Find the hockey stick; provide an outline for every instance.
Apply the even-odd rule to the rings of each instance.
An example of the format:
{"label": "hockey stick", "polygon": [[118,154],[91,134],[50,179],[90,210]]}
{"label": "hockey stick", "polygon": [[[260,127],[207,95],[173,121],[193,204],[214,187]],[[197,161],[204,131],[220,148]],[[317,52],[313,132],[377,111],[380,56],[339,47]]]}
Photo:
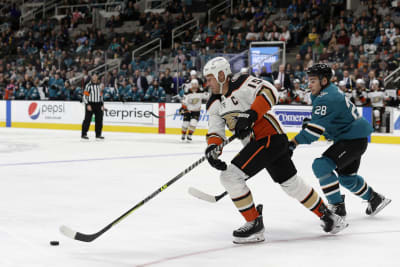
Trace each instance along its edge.
{"label": "hockey stick", "polygon": [[[115,220],[105,227],[99,231],[93,234],[85,234],[75,231],[68,227],[64,225],[60,227],[60,232],[66,236],[73,239],[85,242],[90,242],[96,239],[111,228],[121,221],[130,214],[160,193],[189,172],[203,162],[206,158],[206,156],[202,156],[201,158],[192,164],[183,171],[173,178],[137,204]],[[222,149],[226,145],[233,141],[235,138],[235,136],[231,136],[230,138],[226,140],[215,149]]]}
{"label": "hockey stick", "polygon": [[[191,195],[199,199],[212,203],[214,203],[218,201],[224,197],[229,193],[226,191],[218,195],[211,195],[199,190],[198,189],[193,187],[189,187],[188,192]],[[244,180],[246,181],[252,177],[249,177]]]}
{"label": "hockey stick", "polygon": [[149,113],[156,118],[164,118],[176,115],[179,116],[181,116],[181,114],[177,113],[169,114],[164,116],[160,116],[152,112]]}

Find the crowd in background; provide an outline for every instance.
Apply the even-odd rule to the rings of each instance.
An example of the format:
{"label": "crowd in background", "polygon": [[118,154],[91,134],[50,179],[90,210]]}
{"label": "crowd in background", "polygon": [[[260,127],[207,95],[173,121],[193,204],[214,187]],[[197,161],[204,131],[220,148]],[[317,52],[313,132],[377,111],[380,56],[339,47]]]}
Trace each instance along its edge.
{"label": "crowd in background", "polygon": [[[15,5],[10,5],[0,16],[0,21],[10,21],[10,27],[0,33],[0,99],[26,99],[81,100],[83,85],[90,79],[89,71],[103,64],[107,59],[116,58],[121,61],[119,70],[112,70],[101,78],[106,101],[178,101],[185,91],[185,86],[191,79],[191,69],[199,72],[204,64],[216,53],[239,53],[247,50],[251,41],[285,41],[289,51],[297,53],[296,59],[269,74],[265,68],[253,74],[274,83],[281,88],[283,103],[307,103],[306,99],[300,100],[296,90],[306,91],[307,85],[306,69],[315,63],[322,62],[328,63],[334,71],[333,82],[345,84],[346,92],[357,91],[357,83],[365,83],[365,90],[370,90],[373,80],[378,80],[382,91],[384,77],[399,66],[400,50],[400,8],[390,6],[390,1],[362,1],[359,7],[353,12],[345,9],[345,0],[295,0],[285,6],[280,1],[272,0],[237,1],[232,14],[227,12],[212,19],[210,24],[201,22],[197,30],[187,31],[177,39],[173,47],[164,48],[159,58],[147,57],[132,58],[132,50],[150,39],[161,38],[169,45],[172,28],[194,18],[190,6],[191,1],[170,1],[164,13],[142,13],[135,1],[124,1],[118,9],[118,16],[112,16],[106,23],[104,29],[87,28],[76,33],[75,29],[81,24],[92,23],[92,10],[86,6],[64,11],[62,20],[37,18],[26,26],[20,26],[18,22],[21,13]],[[114,30],[127,21],[136,21],[138,26],[129,33],[119,34]],[[87,0],[64,0],[63,4],[85,4]],[[160,66],[173,62],[171,66],[160,70]],[[285,74],[287,80],[280,82],[281,73]],[[106,1],[99,0],[90,2],[102,3]],[[196,74],[195,79],[202,75]]]}

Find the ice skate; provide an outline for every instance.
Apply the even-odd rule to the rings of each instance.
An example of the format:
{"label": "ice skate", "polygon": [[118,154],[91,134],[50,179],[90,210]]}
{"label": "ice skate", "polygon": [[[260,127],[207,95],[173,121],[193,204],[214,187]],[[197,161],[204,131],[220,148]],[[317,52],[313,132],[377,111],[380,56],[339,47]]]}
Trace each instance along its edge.
{"label": "ice skate", "polygon": [[341,195],[342,199],[342,202],[335,204],[329,204],[328,206],[329,208],[332,212],[333,213],[345,219],[347,214],[345,206],[345,201],[344,203],[345,197],[345,195]]}
{"label": "ice skate", "polygon": [[182,141],[184,141],[186,136],[184,135],[182,135],[181,138]]}
{"label": "ice skate", "polygon": [[262,213],[262,205],[258,205],[257,208],[259,215],[256,219],[250,222],[246,222],[244,225],[233,232],[233,243],[238,244],[254,243],[261,242],[265,240],[264,235],[264,229]]}
{"label": "ice skate", "polygon": [[384,196],[377,193],[374,190],[370,189],[372,190],[370,199],[368,201],[368,206],[366,210],[366,214],[371,216],[375,216],[378,213],[384,208],[391,202],[391,199],[385,198]]}
{"label": "ice skate", "polygon": [[335,234],[348,227],[348,223],[341,217],[333,213],[325,206],[321,207],[323,209],[322,211],[323,215],[320,217],[321,221],[321,226],[325,232],[333,234]]}
{"label": "ice skate", "polygon": [[192,137],[193,136],[189,135],[188,134],[187,139],[189,142],[192,141]]}

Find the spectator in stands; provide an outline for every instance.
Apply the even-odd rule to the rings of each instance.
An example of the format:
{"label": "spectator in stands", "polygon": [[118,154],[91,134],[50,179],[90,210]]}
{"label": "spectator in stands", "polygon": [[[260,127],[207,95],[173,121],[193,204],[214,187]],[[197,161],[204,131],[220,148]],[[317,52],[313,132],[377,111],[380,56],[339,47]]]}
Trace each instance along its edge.
{"label": "spectator in stands", "polygon": [[288,89],[292,88],[291,81],[290,83],[290,78],[288,74],[286,74],[285,69],[285,65],[281,64],[279,67],[279,71],[273,73],[274,80],[278,80],[283,89]]}
{"label": "spectator in stands", "polygon": [[174,84],[173,79],[170,73],[170,69],[168,67],[165,72],[160,75],[160,86],[163,87],[166,93],[166,102],[170,102],[172,98],[172,96],[176,94],[177,93],[174,89]]}
{"label": "spectator in stands", "polygon": [[148,87],[147,79],[143,76],[141,75],[140,70],[135,70],[135,72],[133,80],[137,87],[144,92],[146,92],[149,86]]}
{"label": "spectator in stands", "polygon": [[160,86],[158,80],[154,80],[152,85],[149,87],[144,96],[144,100],[146,101],[157,102],[165,102],[166,98],[166,94],[164,89]]}

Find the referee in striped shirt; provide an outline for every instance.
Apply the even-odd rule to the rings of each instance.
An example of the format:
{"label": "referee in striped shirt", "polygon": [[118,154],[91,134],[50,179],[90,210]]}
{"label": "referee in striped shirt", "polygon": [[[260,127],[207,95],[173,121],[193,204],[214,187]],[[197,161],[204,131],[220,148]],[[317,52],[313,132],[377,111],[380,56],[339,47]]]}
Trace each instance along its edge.
{"label": "referee in striped shirt", "polygon": [[103,93],[100,87],[100,84],[98,80],[98,75],[94,74],[91,78],[90,82],[86,84],[83,94],[83,100],[85,104],[85,117],[82,126],[81,138],[87,140],[89,139],[87,135],[91,121],[92,115],[95,114],[95,127],[96,139],[101,140],[105,138],[101,135],[103,124],[103,114],[104,108]]}

